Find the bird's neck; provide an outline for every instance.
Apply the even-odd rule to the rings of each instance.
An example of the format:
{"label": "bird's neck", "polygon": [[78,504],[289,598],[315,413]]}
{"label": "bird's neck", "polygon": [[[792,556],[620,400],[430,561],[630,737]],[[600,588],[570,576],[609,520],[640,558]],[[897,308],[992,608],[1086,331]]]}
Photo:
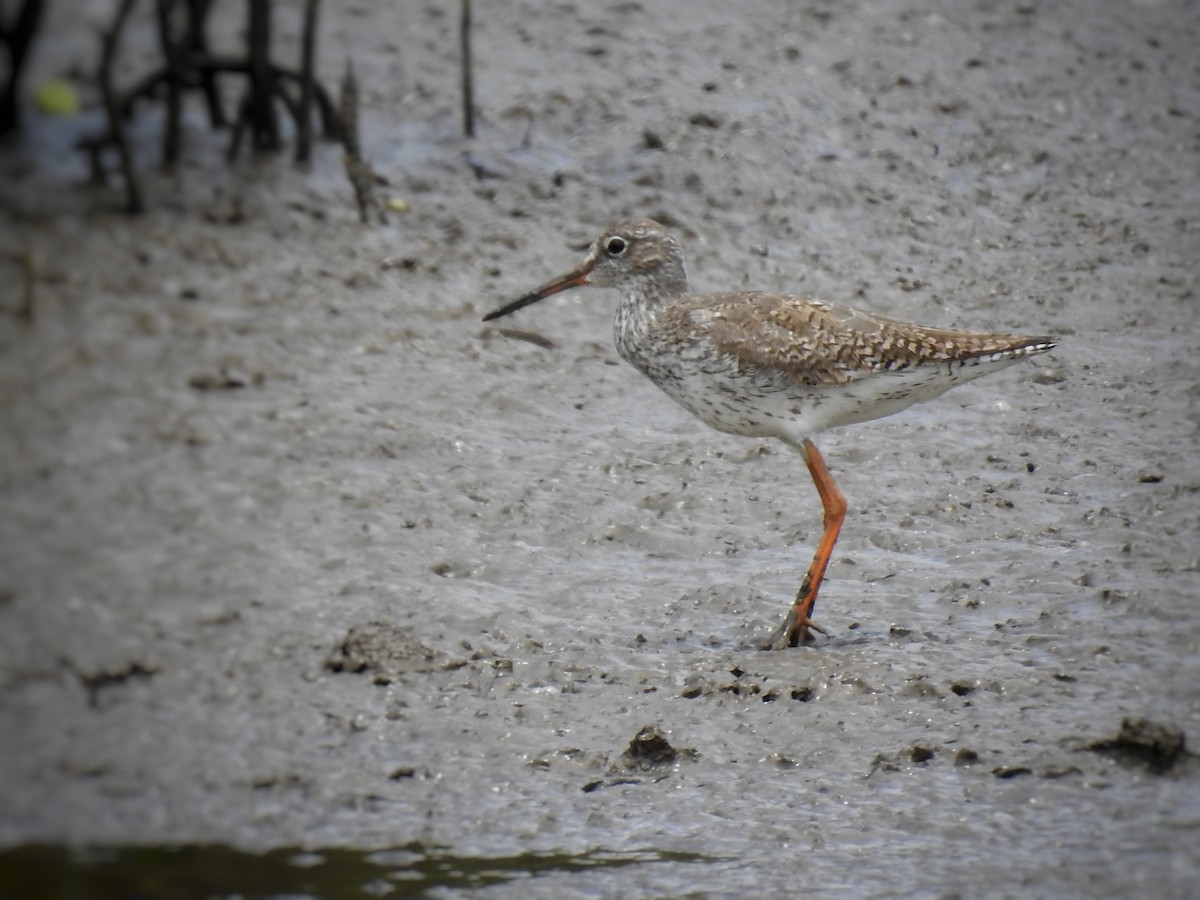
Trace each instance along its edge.
{"label": "bird's neck", "polygon": [[671,303],[688,292],[687,276],[681,259],[668,258],[652,271],[634,279],[625,285],[622,296],[622,305],[640,307],[648,311],[656,310]]}
{"label": "bird's neck", "polygon": [[645,374],[649,374],[653,364],[655,324],[661,310],[687,292],[686,279],[681,272],[678,279],[669,282],[642,280],[626,285],[616,311],[614,322],[614,337],[618,352],[626,361]]}
{"label": "bird's neck", "polygon": [[651,336],[659,312],[688,292],[687,278],[681,255],[671,247],[667,256],[659,259],[657,265],[625,283],[614,321],[614,332],[617,348],[621,356],[641,371],[648,373],[651,362]]}

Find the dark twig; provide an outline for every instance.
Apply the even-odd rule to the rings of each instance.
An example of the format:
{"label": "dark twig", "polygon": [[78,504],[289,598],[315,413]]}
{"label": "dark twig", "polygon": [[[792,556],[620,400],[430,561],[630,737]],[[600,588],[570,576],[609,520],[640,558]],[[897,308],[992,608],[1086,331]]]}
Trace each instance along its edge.
{"label": "dark twig", "polygon": [[279,133],[272,100],[276,92],[273,68],[269,59],[271,36],[271,9],[269,0],[248,0],[249,16],[248,38],[250,83],[245,102],[248,119],[252,132],[254,149],[272,151],[279,149]]}
{"label": "dark twig", "polygon": [[384,220],[383,210],[375,195],[376,176],[370,164],[362,158],[359,132],[358,115],[359,102],[357,84],[352,64],[348,59],[341,91],[341,116],[344,163],[348,178],[354,190],[362,224],[368,223],[373,213],[379,215],[380,221]]}
{"label": "dark twig", "polygon": [[352,61],[348,59],[346,65],[341,85],[340,110],[343,133],[342,140],[345,151],[348,155],[359,157],[360,153],[358,111],[359,103],[358,99],[357,82]]}
{"label": "dark twig", "polygon": [[25,246],[19,255],[22,269],[23,283],[22,302],[17,311],[17,318],[27,324],[31,324],[35,319],[37,267],[35,254],[32,246]]}
{"label": "dark twig", "polygon": [[470,38],[471,26],[471,0],[462,0],[460,24],[460,55],[462,98],[464,130],[465,136],[469,138],[474,136],[474,111],[471,42]]}
{"label": "dark twig", "polygon": [[209,54],[205,26],[212,0],[187,0],[187,53],[190,64],[196,69],[200,86],[206,101],[211,125],[218,129],[226,127],[228,123],[216,84],[215,71],[203,69],[196,65],[196,61],[208,58]]}
{"label": "dark twig", "polygon": [[185,46],[176,37],[172,23],[174,0],[157,0],[156,5],[160,43],[166,62],[167,119],[164,138],[163,159],[164,166],[170,166],[178,160],[181,146],[181,128],[182,94],[186,77]]}
{"label": "dark twig", "polygon": [[104,34],[99,77],[101,90],[109,120],[112,142],[116,148],[126,186],[127,199],[126,206],[128,213],[140,213],[144,209],[140,187],[134,169],[131,151],[125,134],[123,120],[112,82],[112,73],[119,36],[125,21],[133,5],[134,0],[122,0],[110,29]]}
{"label": "dark twig", "polygon": [[9,61],[8,78],[0,92],[0,136],[15,130],[19,123],[17,96],[24,63],[30,45],[37,30],[43,9],[42,0],[24,0],[11,27],[6,23],[0,23],[0,42],[7,46]]}
{"label": "dark twig", "polygon": [[306,0],[305,4],[301,45],[300,82],[300,96],[297,132],[296,162],[302,163],[306,162],[310,159],[312,131],[311,111],[313,99],[315,48],[315,38],[319,0]]}
{"label": "dark twig", "polygon": [[[250,66],[246,60],[234,57],[193,54],[189,60],[189,86],[196,77],[202,81],[224,74],[249,76]],[[121,96],[118,107],[125,118],[131,117],[134,103],[144,99],[151,99],[172,75],[168,69],[163,68],[146,75]],[[313,94],[321,119],[323,136],[331,140],[341,140],[341,128],[338,113],[328,93],[320,83],[313,82]],[[271,67],[276,94],[289,108],[293,115],[298,114],[299,104],[291,100],[281,86],[285,83],[299,83],[302,77],[297,73],[272,65]],[[109,142],[109,136],[87,139],[84,144],[103,144]],[[214,127],[222,127],[228,123],[218,105],[219,120],[213,120]]]}

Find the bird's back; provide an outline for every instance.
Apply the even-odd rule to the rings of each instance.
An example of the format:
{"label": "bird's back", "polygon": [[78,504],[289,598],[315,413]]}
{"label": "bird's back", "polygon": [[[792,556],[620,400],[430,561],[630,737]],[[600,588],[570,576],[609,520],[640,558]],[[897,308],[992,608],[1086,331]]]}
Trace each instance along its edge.
{"label": "bird's back", "polygon": [[713,427],[737,434],[780,437],[793,443],[824,429],[886,416],[973,379],[1054,348],[1054,339],[998,333],[976,333],[924,326],[796,296],[765,293],[685,294],[654,309],[644,309],[618,326],[618,346],[623,356],[686,408]]}

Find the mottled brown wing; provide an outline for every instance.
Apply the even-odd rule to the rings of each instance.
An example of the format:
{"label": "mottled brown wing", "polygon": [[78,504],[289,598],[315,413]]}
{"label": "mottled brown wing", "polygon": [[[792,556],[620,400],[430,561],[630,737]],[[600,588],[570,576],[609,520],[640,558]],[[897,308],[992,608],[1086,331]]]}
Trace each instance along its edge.
{"label": "mottled brown wing", "polygon": [[842,384],[876,373],[907,370],[920,365],[966,360],[994,354],[1008,355],[1049,348],[1054,343],[1048,338],[1030,338],[998,333],[974,333],[922,326],[795,296],[760,293],[735,293],[707,295],[690,295],[673,304],[669,311],[675,326],[708,346],[717,354],[733,357],[741,370],[781,371],[802,384]]}

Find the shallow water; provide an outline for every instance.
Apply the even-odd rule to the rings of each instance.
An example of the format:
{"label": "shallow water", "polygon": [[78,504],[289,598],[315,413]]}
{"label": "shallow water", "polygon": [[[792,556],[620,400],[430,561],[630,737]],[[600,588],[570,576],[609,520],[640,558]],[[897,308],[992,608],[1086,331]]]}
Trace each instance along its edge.
{"label": "shallow water", "polygon": [[[69,897],[90,900],[126,900],[131,897],[150,897],[177,900],[231,896],[250,898],[310,897],[315,898],[429,897],[445,891],[473,890],[517,882],[538,891],[538,882],[635,865],[679,869],[704,860],[684,854],[636,853],[597,853],[572,856],[545,853],[506,858],[461,858],[419,846],[370,851],[336,848],[316,851],[285,847],[257,855],[218,844],[205,846],[101,848],[73,851],[45,846],[24,846],[0,852],[0,897]],[[680,885],[695,882],[693,876],[679,881]]]}

